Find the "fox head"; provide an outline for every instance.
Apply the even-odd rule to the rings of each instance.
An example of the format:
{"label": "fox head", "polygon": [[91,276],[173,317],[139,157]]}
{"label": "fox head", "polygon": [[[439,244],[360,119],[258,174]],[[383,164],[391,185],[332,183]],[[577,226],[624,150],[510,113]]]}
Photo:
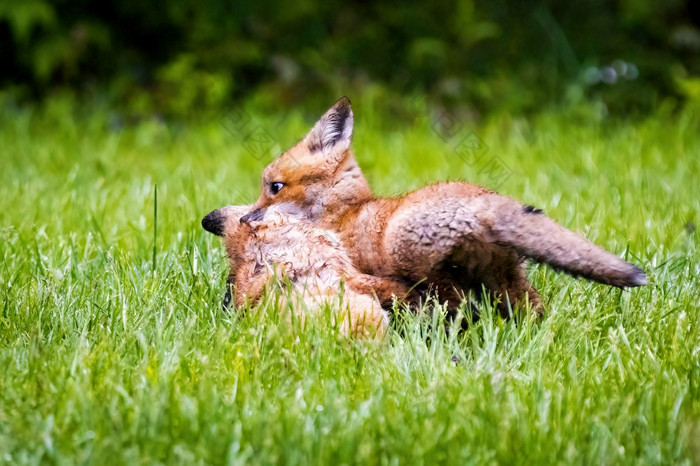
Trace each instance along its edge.
{"label": "fox head", "polygon": [[348,97],[342,97],[322,116],[310,131],[302,140],[271,163],[264,169],[260,196],[250,212],[241,219],[244,223],[258,217],[261,211],[275,205],[278,211],[307,219],[313,222],[319,220],[324,212],[338,212],[347,207],[365,200],[372,196],[369,187],[350,149],[353,127],[353,114]]}
{"label": "fox head", "polygon": [[251,209],[251,205],[240,205],[238,206],[227,206],[210,212],[201,222],[204,229],[213,234],[222,237],[225,247],[229,262],[229,269],[228,286],[223,299],[222,308],[225,312],[229,311],[234,298],[234,284],[248,286],[253,278],[260,276],[257,263],[251,263],[249,245],[252,238],[269,228],[273,230],[281,225],[292,225],[297,222],[301,221],[289,215],[276,212],[274,208],[262,210],[247,222],[241,222],[240,218]]}
{"label": "fox head", "polygon": [[[225,241],[234,240],[249,232],[268,227],[274,227],[284,224],[295,224],[304,220],[300,209],[280,204],[276,204],[264,209],[259,209],[251,211],[252,205],[226,206],[211,212],[204,217],[201,222],[203,228],[214,235],[222,237]],[[253,215],[247,215],[245,219],[241,221],[242,217],[248,213]]]}

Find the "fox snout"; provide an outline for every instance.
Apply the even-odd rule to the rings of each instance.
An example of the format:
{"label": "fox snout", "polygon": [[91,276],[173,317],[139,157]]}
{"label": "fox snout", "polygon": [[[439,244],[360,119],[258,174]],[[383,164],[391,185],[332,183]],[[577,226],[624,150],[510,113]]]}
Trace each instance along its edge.
{"label": "fox snout", "polygon": [[[239,219],[247,213],[251,214],[256,211],[251,211],[252,205],[236,205],[232,206],[227,206],[214,210],[204,217],[201,222],[203,228],[207,231],[215,235],[222,237],[237,234],[242,222],[239,223]],[[266,211],[262,210],[262,217]]]}
{"label": "fox snout", "polygon": [[201,222],[203,228],[207,231],[217,236],[223,236],[224,228],[224,224],[227,217],[222,213],[220,209],[216,209],[204,217]]}

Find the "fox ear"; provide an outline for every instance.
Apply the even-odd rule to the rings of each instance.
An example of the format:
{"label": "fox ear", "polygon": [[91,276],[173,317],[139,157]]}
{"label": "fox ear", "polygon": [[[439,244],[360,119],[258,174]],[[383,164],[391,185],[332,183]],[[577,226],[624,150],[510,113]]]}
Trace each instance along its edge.
{"label": "fox ear", "polygon": [[337,101],[319,120],[308,134],[305,139],[310,152],[334,152],[349,150],[353,129],[353,114],[350,101],[345,95]]}

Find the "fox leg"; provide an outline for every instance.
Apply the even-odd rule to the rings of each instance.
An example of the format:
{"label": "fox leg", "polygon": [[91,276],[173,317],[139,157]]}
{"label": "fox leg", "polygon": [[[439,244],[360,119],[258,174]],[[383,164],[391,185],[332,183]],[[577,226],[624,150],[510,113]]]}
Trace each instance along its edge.
{"label": "fox leg", "polygon": [[387,332],[389,321],[387,314],[383,311],[381,304],[378,300],[368,295],[346,291],[343,300],[344,307],[347,309],[348,315],[344,317],[343,321],[340,326],[342,334],[358,337],[373,338],[381,340]]}
{"label": "fox leg", "polygon": [[271,281],[275,275],[265,267],[257,264],[252,264],[244,269],[239,269],[235,277],[235,282],[233,287],[234,291],[234,302],[236,307],[244,306],[246,302],[257,303],[262,296],[265,288]]}
{"label": "fox leg", "polygon": [[288,305],[292,312],[288,315],[288,319],[294,318],[299,320],[303,330],[306,319],[306,313],[318,314],[324,305],[328,304],[337,309],[340,308],[337,322],[340,333],[343,337],[373,338],[382,339],[387,332],[389,320],[379,301],[370,295],[360,293],[347,289],[340,297],[335,290],[305,289],[299,290],[297,295],[288,297],[284,296],[280,298],[281,308],[285,309]]}
{"label": "fox leg", "polygon": [[507,283],[490,290],[493,296],[499,299],[497,306],[502,317],[507,318],[512,317],[511,310],[517,306],[523,306],[527,300],[530,304],[532,312],[540,318],[543,314],[540,297],[538,292],[529,284],[523,285],[512,283]]}
{"label": "fox leg", "polygon": [[516,257],[515,261],[507,260],[503,263],[499,263],[491,264],[488,271],[482,277],[482,282],[489,293],[498,300],[497,306],[502,317],[506,318],[511,317],[511,310],[518,306],[523,306],[526,302],[530,303],[531,311],[541,317],[543,312],[539,294],[531,284],[527,278],[523,265],[518,262]]}
{"label": "fox leg", "polygon": [[463,290],[474,289],[479,295],[482,284],[490,294],[499,299],[499,311],[506,317],[509,312],[509,303],[513,306],[522,302],[528,297],[534,311],[541,314],[541,305],[538,294],[527,280],[522,264],[522,256],[515,248],[501,242],[490,226],[495,220],[484,204],[485,199],[446,198],[437,203],[432,200],[410,205],[395,214],[388,224],[384,243],[395,268],[402,275],[415,280],[427,278],[429,283],[436,284],[446,280],[460,284]]}
{"label": "fox leg", "polygon": [[404,282],[388,277],[381,277],[359,273],[346,278],[346,282],[349,288],[354,292],[371,296],[375,295],[384,308],[391,308],[394,298],[404,302],[411,302],[415,299],[414,294]]}

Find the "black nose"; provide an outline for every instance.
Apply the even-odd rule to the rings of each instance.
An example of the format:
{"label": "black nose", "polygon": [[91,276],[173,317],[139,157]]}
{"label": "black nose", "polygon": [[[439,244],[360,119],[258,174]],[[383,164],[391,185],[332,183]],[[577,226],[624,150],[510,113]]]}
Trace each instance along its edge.
{"label": "black nose", "polygon": [[219,236],[223,236],[224,222],[225,218],[218,209],[211,212],[206,216],[202,219],[201,223],[203,228],[207,231],[215,235]]}
{"label": "black nose", "polygon": [[240,223],[244,223],[248,224],[248,223],[262,220],[264,216],[264,209],[257,209],[248,213],[240,218]]}

